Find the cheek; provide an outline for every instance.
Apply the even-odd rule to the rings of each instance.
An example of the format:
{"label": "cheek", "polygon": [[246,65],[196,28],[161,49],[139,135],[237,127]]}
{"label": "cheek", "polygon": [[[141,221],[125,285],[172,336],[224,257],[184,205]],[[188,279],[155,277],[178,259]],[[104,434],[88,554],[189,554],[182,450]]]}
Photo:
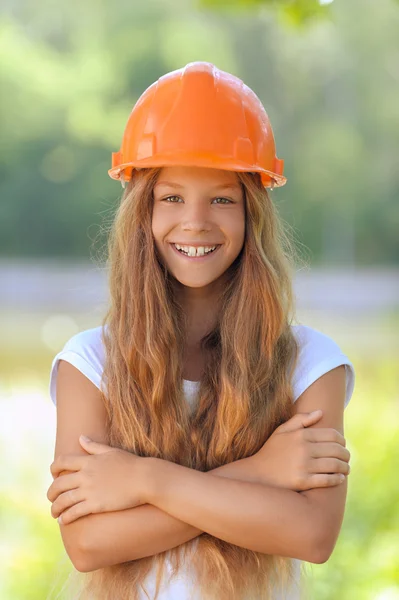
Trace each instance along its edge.
{"label": "cheek", "polygon": [[230,218],[223,223],[222,227],[226,236],[229,240],[236,250],[241,248],[244,242],[245,238],[245,221],[237,215],[235,215]]}
{"label": "cheek", "polygon": [[160,214],[159,210],[154,209],[152,217],[152,232],[155,239],[161,241],[164,236],[165,236],[167,231],[168,223],[167,219],[165,219],[165,215]]}
{"label": "cheek", "polygon": [[165,240],[168,236],[173,225],[167,215],[165,215],[165,212],[154,209],[152,218],[152,222],[151,226],[154,243],[155,248],[158,255],[158,258],[163,265],[168,261],[168,251]]}
{"label": "cheek", "polygon": [[162,240],[162,234],[161,221],[158,219],[153,215],[151,226],[152,234],[155,246],[159,253],[161,251],[160,244],[160,240]]}

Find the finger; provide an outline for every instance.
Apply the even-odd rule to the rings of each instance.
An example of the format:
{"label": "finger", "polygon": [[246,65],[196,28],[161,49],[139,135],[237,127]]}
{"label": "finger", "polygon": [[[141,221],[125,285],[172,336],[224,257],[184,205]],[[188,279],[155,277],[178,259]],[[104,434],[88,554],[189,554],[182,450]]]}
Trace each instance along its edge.
{"label": "finger", "polygon": [[309,471],[312,473],[317,473],[319,474],[328,473],[326,474],[333,473],[348,475],[350,472],[350,467],[348,463],[335,458],[320,458],[316,459],[312,459],[309,466]]}
{"label": "finger", "polygon": [[340,484],[345,482],[346,478],[343,474],[313,474],[308,477],[309,486],[307,489],[319,488],[323,488],[340,485]]}
{"label": "finger", "polygon": [[286,433],[307,427],[316,422],[322,417],[322,411],[320,410],[312,413],[297,413],[287,421],[281,424],[278,428],[281,433]]}
{"label": "finger", "polygon": [[64,525],[69,524],[75,521],[79,518],[87,515],[92,514],[92,512],[87,501],[81,501],[61,514],[59,520],[60,524]]}
{"label": "finger", "polygon": [[78,487],[80,480],[80,473],[74,471],[74,473],[61,476],[54,480],[48,490],[47,494],[47,498],[50,502],[54,502],[60,494],[67,491]]}
{"label": "finger", "polygon": [[83,495],[81,488],[77,488],[75,489],[69,490],[61,494],[52,505],[51,510],[51,514],[54,518],[58,518],[65,510],[69,509],[76,504],[83,501],[85,499]]}
{"label": "finger", "polygon": [[312,412],[311,413],[302,415],[302,423],[303,427],[308,427],[314,424],[320,420],[323,415],[323,414],[322,410],[316,410]]}
{"label": "finger", "polygon": [[346,440],[344,436],[340,432],[335,429],[331,428],[308,428],[304,433],[305,437],[308,441],[317,442],[334,442],[339,444],[344,447],[346,447]]}
{"label": "finger", "polygon": [[78,438],[81,444],[89,453],[96,454],[100,454],[114,450],[114,448],[106,444],[94,441],[86,436],[82,435]]}
{"label": "finger", "polygon": [[341,445],[333,442],[329,443],[320,442],[318,443],[311,444],[310,450],[310,454],[312,458],[334,458],[339,459],[346,462],[349,462],[351,456],[349,450]]}
{"label": "finger", "polygon": [[58,456],[56,460],[51,464],[50,469],[51,473],[53,477],[57,477],[60,472],[64,470],[77,471],[81,469],[83,465],[84,461],[87,457],[83,455],[62,455]]}

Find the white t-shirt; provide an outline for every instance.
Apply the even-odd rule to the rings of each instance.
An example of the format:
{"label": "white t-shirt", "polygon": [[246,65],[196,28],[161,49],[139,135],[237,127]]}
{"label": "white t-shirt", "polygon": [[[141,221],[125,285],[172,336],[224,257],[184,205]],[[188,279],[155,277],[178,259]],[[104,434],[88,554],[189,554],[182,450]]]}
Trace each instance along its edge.
{"label": "white t-shirt", "polygon": [[[294,402],[315,381],[324,374],[341,365],[345,365],[346,371],[346,388],[345,409],[349,402],[354,389],[355,379],[355,374],[353,365],[334,340],[328,336],[308,326],[302,325],[292,325],[292,330],[299,343],[300,349],[297,365],[293,377]],[[60,352],[54,357],[51,368],[49,389],[52,402],[56,405],[56,378],[60,358],[72,364],[86,376],[99,390],[105,357],[105,351],[101,337],[101,326],[94,328],[83,331],[71,337]],[[187,569],[168,585],[165,584],[159,596],[159,600],[199,600],[194,595],[192,575],[187,565]],[[199,383],[183,379],[184,397],[193,409],[195,401]],[[155,589],[155,576],[153,571],[146,581],[147,592],[151,595]],[[300,600],[299,587],[296,586],[286,597],[287,600]],[[300,575],[300,561],[296,560],[298,586]],[[148,600],[148,596],[143,591],[142,600]]]}

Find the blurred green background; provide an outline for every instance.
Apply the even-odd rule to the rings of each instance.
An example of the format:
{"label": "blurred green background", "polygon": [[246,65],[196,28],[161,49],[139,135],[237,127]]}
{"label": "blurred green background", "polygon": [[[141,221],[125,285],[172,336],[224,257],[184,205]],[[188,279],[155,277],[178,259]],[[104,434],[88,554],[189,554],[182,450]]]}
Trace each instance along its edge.
{"label": "blurred green background", "polygon": [[354,363],[356,374],[355,392],[345,414],[345,437],[352,456],[346,512],[341,534],[331,559],[323,565],[308,565],[307,600],[399,600],[399,461],[398,426],[399,224],[399,3],[392,0],[289,0],[284,1],[240,0],[165,0],[56,3],[42,0],[35,3],[16,1],[2,5],[0,16],[0,128],[0,332],[0,600],[42,600],[55,598],[71,568],[45,494],[52,481],[49,468],[54,456],[55,410],[47,393],[51,361],[71,334],[100,324],[107,298],[105,274],[100,261],[105,240],[103,229],[121,195],[121,186],[108,177],[112,151],[118,151],[127,117],[141,93],[161,75],[195,60],[206,60],[242,78],[260,97],[272,122],[279,158],[285,159],[286,186],[272,193],[283,219],[291,226],[311,269],[299,269],[295,281],[299,321],[332,336]]}

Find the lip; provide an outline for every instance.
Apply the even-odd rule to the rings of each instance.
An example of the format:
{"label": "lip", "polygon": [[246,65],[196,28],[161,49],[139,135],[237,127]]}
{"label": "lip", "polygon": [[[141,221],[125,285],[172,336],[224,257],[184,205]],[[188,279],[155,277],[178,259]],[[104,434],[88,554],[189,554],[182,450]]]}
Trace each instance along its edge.
{"label": "lip", "polygon": [[170,243],[171,248],[173,252],[183,259],[185,259],[189,261],[193,261],[202,262],[212,258],[212,256],[216,254],[219,250],[222,245],[222,244],[218,245],[218,247],[212,252],[208,254],[203,256],[199,256],[191,257],[184,254],[178,251],[175,246],[174,243]]}
{"label": "lip", "polygon": [[209,243],[211,242],[202,243],[194,242],[196,243],[178,242],[169,242],[172,244],[176,244],[182,246],[192,246],[197,248],[200,247],[212,247],[218,245],[222,245],[219,243]]}

